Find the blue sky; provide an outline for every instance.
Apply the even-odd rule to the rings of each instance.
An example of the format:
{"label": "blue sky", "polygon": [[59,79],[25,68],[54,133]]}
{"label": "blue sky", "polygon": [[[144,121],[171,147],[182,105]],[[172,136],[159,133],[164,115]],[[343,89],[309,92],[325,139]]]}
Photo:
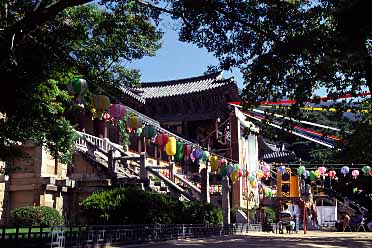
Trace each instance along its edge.
{"label": "blue sky", "polygon": [[[162,23],[162,30],[164,33],[162,40],[162,47],[157,52],[156,56],[152,57],[146,57],[126,65],[130,68],[139,69],[141,72],[141,82],[154,82],[171,80],[190,77],[200,76],[207,70],[208,65],[218,65],[218,60],[204,48],[200,48],[193,44],[182,42],[178,40],[178,34],[174,27],[176,24],[169,19]],[[243,88],[243,80],[242,75],[238,69],[234,69],[231,71],[224,71],[224,77],[227,78],[234,76],[239,88]],[[321,89],[314,92],[318,95],[323,96],[327,95],[325,89]]]}
{"label": "blue sky", "polygon": [[[164,23],[162,28],[164,35],[162,42],[162,48],[157,51],[157,55],[153,57],[146,57],[127,65],[128,67],[133,68],[140,69],[142,75],[141,80],[143,82],[153,82],[171,80],[175,79],[199,76],[203,74],[207,69],[208,65],[218,65],[218,60],[204,48],[198,48],[196,45],[178,41],[178,32],[165,24]],[[242,75],[236,68],[233,72],[225,71],[224,74],[225,78],[232,77],[233,75],[238,84],[239,88],[243,88],[243,82]]]}

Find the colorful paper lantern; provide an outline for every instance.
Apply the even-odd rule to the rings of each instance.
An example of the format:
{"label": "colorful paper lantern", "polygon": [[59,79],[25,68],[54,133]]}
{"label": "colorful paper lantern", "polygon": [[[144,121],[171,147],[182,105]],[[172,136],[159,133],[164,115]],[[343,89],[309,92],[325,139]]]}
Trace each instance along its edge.
{"label": "colorful paper lantern", "polygon": [[136,115],[137,114],[132,114],[128,119],[127,124],[128,128],[134,129],[141,128],[142,126],[142,122],[141,118]]}
{"label": "colorful paper lantern", "polygon": [[103,118],[105,122],[107,122],[111,120],[111,118],[110,114],[106,113],[104,115],[103,113]]}
{"label": "colorful paper lantern", "polygon": [[193,150],[193,153],[192,151],[195,160],[198,161],[203,157],[203,150],[199,148],[197,148]]}
{"label": "colorful paper lantern", "polygon": [[175,161],[180,161],[182,160],[184,156],[183,151],[184,146],[183,142],[177,141],[176,144],[176,150]]}
{"label": "colorful paper lantern", "polygon": [[264,176],[264,172],[260,171],[259,170],[256,174],[257,179],[261,180]]}
{"label": "colorful paper lantern", "polygon": [[211,172],[212,171],[214,172],[218,170],[218,157],[216,156],[210,156],[209,159],[211,168]]}
{"label": "colorful paper lantern", "polygon": [[308,178],[310,176],[310,172],[307,170],[305,170],[305,172],[303,174],[305,178]]}
{"label": "colorful paper lantern", "polygon": [[207,151],[203,151],[202,161],[203,160],[205,162],[209,159],[210,155],[211,154]]}
{"label": "colorful paper lantern", "polygon": [[227,160],[225,159],[221,159],[220,161],[221,167],[225,165],[226,163],[227,165]]}
{"label": "colorful paper lantern", "polygon": [[372,176],[372,169],[369,173],[370,176]]}
{"label": "colorful paper lantern", "polygon": [[241,177],[243,176],[243,172],[240,168],[238,171],[238,176]]}
{"label": "colorful paper lantern", "polygon": [[72,94],[76,96],[80,95],[81,96],[85,94],[88,89],[88,85],[86,80],[81,78],[75,78],[70,80],[67,86],[67,88],[70,94]]}
{"label": "colorful paper lantern", "polygon": [[263,173],[266,180],[270,177],[270,171],[264,171]]}
{"label": "colorful paper lantern", "polygon": [[141,136],[143,132],[143,129],[141,128],[137,128],[136,131],[137,136]]}
{"label": "colorful paper lantern", "polygon": [[254,181],[256,177],[255,173],[249,173],[248,180],[250,181]]}
{"label": "colorful paper lantern", "polygon": [[228,163],[224,164],[221,168],[220,172],[223,177],[227,175],[228,169],[228,164],[226,164]]}
{"label": "colorful paper lantern", "polygon": [[278,169],[279,172],[283,174],[286,170],[286,167],[284,166],[279,166]]}
{"label": "colorful paper lantern", "polygon": [[347,173],[348,174],[350,170],[348,166],[344,166],[341,168],[341,172],[345,177]]}
{"label": "colorful paper lantern", "polygon": [[159,145],[161,150],[163,150],[165,147],[168,141],[168,135],[165,133],[161,133],[163,134],[158,134],[155,140],[155,144]]}
{"label": "colorful paper lantern", "polygon": [[315,171],[310,171],[310,172],[309,176],[310,180],[316,180],[314,179],[316,178]]}
{"label": "colorful paper lantern", "polygon": [[297,173],[299,176],[303,175],[303,174],[305,171],[306,170],[304,166],[299,166],[297,169]]}
{"label": "colorful paper lantern", "polygon": [[230,163],[228,168],[228,172],[227,174],[229,177],[234,170],[234,165],[231,163]]}
{"label": "colorful paper lantern", "polygon": [[110,100],[107,96],[103,95],[94,95],[92,99],[92,104],[93,106],[96,110],[96,114],[99,119],[101,117],[104,110],[108,110],[107,109],[110,105]]}
{"label": "colorful paper lantern", "polygon": [[193,161],[194,163],[195,159],[193,152],[191,152],[189,156],[192,161]]}
{"label": "colorful paper lantern", "polygon": [[123,118],[126,112],[126,109],[124,105],[120,104],[112,104],[109,108],[109,112],[112,117],[116,119],[118,119],[118,120]]}
{"label": "colorful paper lantern", "polygon": [[234,164],[234,171],[238,171],[240,169],[240,165],[238,164]]}
{"label": "colorful paper lantern", "polygon": [[192,151],[192,145],[188,144],[184,144],[183,151],[184,156],[186,156],[190,155],[190,154]]}
{"label": "colorful paper lantern", "polygon": [[168,141],[166,145],[166,154],[169,156],[174,156],[176,153],[177,146],[176,145],[176,141],[175,137],[170,137],[169,136]]}
{"label": "colorful paper lantern", "polygon": [[143,131],[145,138],[150,139],[154,138],[156,134],[156,129],[152,126],[146,125],[143,130]]}
{"label": "colorful paper lantern", "polygon": [[369,175],[369,174],[371,170],[370,166],[363,166],[362,169],[362,173],[363,171],[364,175]]}
{"label": "colorful paper lantern", "polygon": [[359,170],[353,170],[352,173],[353,178],[356,179],[359,175]]}
{"label": "colorful paper lantern", "polygon": [[232,175],[230,176],[233,183],[235,183],[238,179],[238,171],[234,171],[230,174]]}
{"label": "colorful paper lantern", "polygon": [[327,170],[326,167],[322,166],[323,167],[319,167],[318,169],[321,175],[324,175],[325,174]]}
{"label": "colorful paper lantern", "polygon": [[330,177],[333,179],[334,179],[336,175],[336,171],[332,170],[331,171],[330,170],[328,174],[329,176]]}
{"label": "colorful paper lantern", "polygon": [[316,178],[320,178],[321,174],[322,173],[318,170],[314,171],[314,174]]}
{"label": "colorful paper lantern", "polygon": [[266,171],[270,171],[270,166],[267,164],[265,164],[262,166],[262,170],[265,172]]}

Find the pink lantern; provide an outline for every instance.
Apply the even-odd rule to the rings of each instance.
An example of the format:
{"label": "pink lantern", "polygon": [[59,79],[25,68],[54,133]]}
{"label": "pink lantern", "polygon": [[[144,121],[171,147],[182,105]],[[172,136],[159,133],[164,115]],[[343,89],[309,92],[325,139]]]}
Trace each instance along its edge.
{"label": "pink lantern", "polygon": [[319,167],[318,169],[321,175],[324,175],[325,174],[327,170],[326,167],[322,166],[323,167]]}
{"label": "pink lantern", "polygon": [[264,171],[264,176],[266,180],[270,177],[270,171]]}
{"label": "pink lantern", "polygon": [[109,112],[112,117],[116,119],[122,119],[124,116],[126,112],[126,109],[124,105],[120,104],[112,104],[109,108]]}
{"label": "pink lantern", "polygon": [[331,171],[329,171],[328,176],[329,174],[329,178],[330,176],[333,180],[336,175],[336,171],[332,170]]}
{"label": "pink lantern", "polygon": [[262,169],[264,172],[269,171],[270,171],[270,166],[266,164],[265,163],[262,167]]}
{"label": "pink lantern", "polygon": [[356,179],[359,175],[359,170],[353,170],[352,173],[353,178]]}
{"label": "pink lantern", "polygon": [[111,118],[110,114],[106,113],[103,115],[103,118],[106,123],[107,122],[111,119]]}
{"label": "pink lantern", "polygon": [[225,165],[227,162],[227,160],[225,159],[221,159],[220,161],[221,167]]}
{"label": "pink lantern", "polygon": [[195,159],[193,152],[191,152],[190,154],[190,158],[193,162]]}

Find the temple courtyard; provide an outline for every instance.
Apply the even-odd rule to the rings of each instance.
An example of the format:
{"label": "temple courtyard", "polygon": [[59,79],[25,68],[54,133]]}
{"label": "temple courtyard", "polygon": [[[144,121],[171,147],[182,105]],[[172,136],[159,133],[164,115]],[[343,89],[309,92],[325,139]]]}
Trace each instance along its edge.
{"label": "temple courtyard", "polygon": [[129,248],[145,247],[162,248],[185,247],[193,248],[194,247],[233,248],[256,247],[262,248],[281,247],[310,247],[318,248],[325,247],[329,248],[348,247],[372,247],[372,232],[360,232],[356,233],[344,232],[331,232],[309,231],[306,235],[302,233],[294,234],[278,234],[259,232],[251,232],[246,234],[206,238],[196,239],[190,239],[176,240],[161,242],[135,245],[113,246],[116,247]]}

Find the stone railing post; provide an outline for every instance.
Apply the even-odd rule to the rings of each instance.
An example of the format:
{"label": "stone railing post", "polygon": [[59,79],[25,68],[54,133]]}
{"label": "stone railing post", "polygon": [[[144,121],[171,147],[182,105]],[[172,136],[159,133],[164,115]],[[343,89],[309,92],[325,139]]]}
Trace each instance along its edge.
{"label": "stone railing post", "polygon": [[226,176],[224,176],[222,180],[222,204],[223,220],[223,224],[230,224],[230,193],[229,178]]}
{"label": "stone railing post", "polygon": [[170,161],[169,164],[169,179],[173,182],[175,182],[175,178],[174,173],[175,165],[173,161]]}
{"label": "stone railing post", "polygon": [[104,138],[103,141],[103,145],[102,149],[107,152],[109,151],[109,142],[110,142],[108,138]]}
{"label": "stone railing post", "polygon": [[210,203],[210,199],[209,182],[209,174],[207,168],[205,168],[201,170],[201,200],[205,202]]}
{"label": "stone railing post", "polygon": [[140,180],[145,184],[143,185],[147,186],[149,185],[149,181],[148,172],[146,168],[146,154],[145,152],[141,152],[140,155]]}

